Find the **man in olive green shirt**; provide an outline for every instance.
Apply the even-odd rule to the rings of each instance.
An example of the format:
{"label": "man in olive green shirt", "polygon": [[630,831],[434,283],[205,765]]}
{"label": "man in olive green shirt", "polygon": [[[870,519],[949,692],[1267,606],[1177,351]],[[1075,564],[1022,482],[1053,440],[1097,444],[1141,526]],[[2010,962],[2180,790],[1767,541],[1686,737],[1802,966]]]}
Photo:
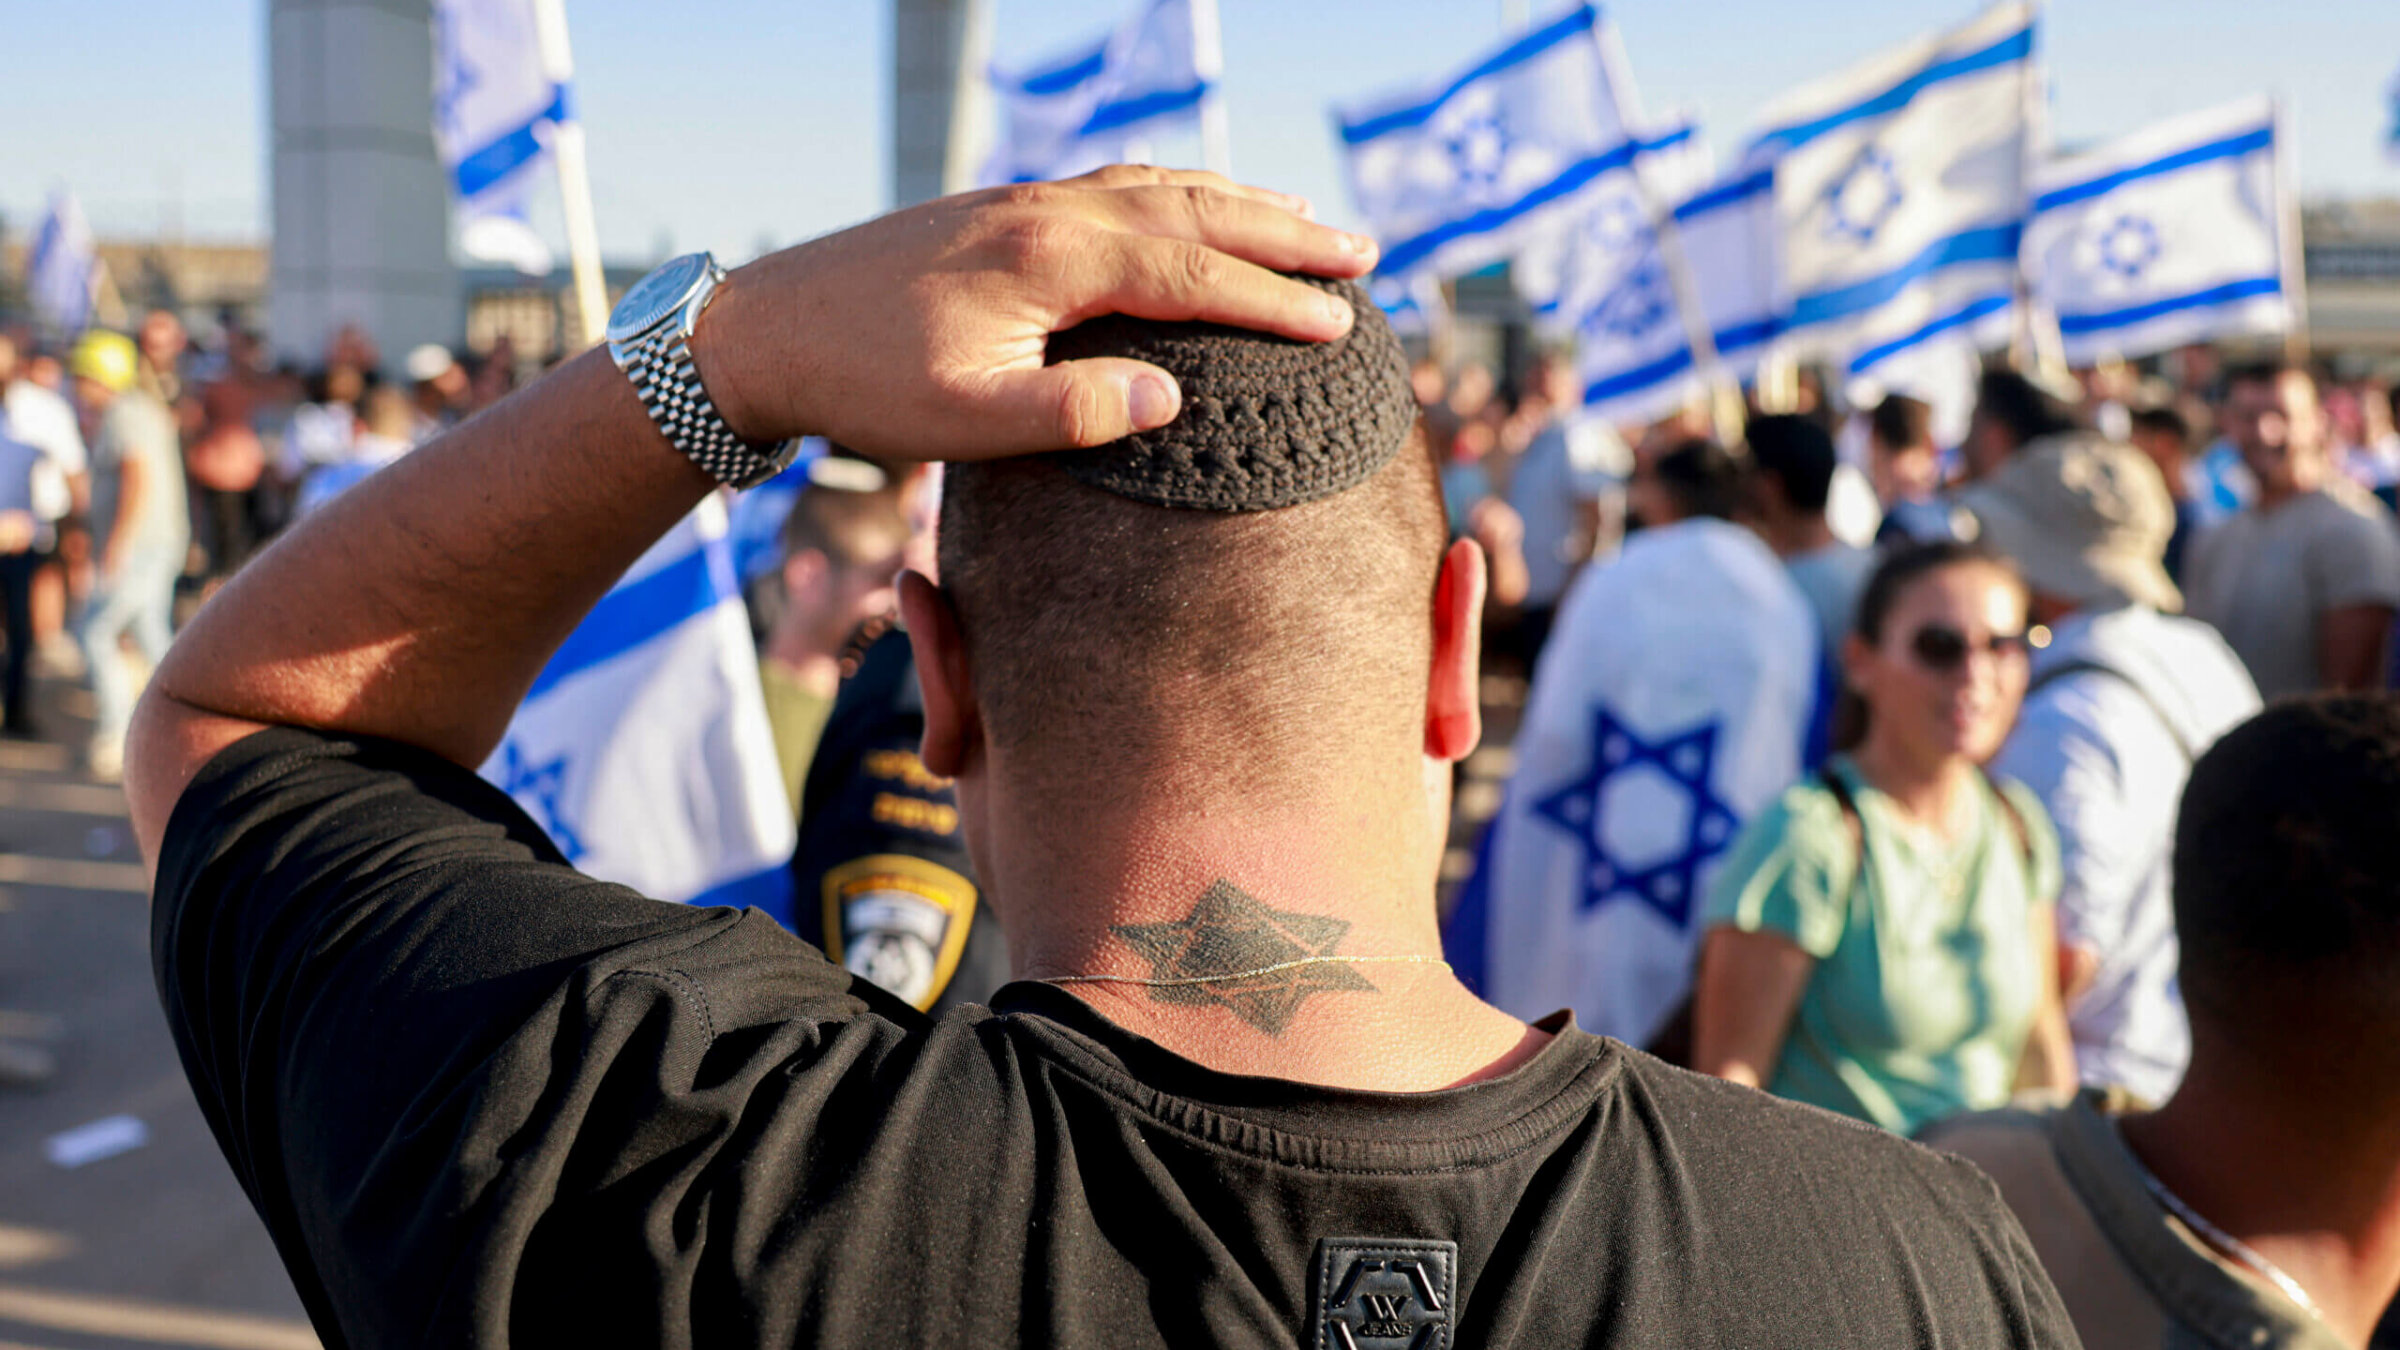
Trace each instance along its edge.
{"label": "man in olive green shirt", "polygon": [[2167,1105],[2145,1114],[2126,1096],[2091,1089],[2062,1109],[1998,1111],[1946,1121],[1921,1137],[1982,1166],[2024,1225],[2086,1344],[2093,1347],[2360,1350],[2400,1281],[2400,943],[2400,857],[2390,822],[2400,815],[2400,700],[2379,696],[2329,696],[2275,705],[2229,733],[2197,761],[2184,796],[2175,839],[2173,899],[2193,1048],[2187,1075]]}
{"label": "man in olive green shirt", "polygon": [[806,775],[839,688],[843,647],[865,621],[894,610],[894,584],[911,534],[898,489],[875,464],[839,456],[817,461],[781,532],[783,559],[778,576],[784,600],[761,648],[761,683],[787,797],[797,812]]}

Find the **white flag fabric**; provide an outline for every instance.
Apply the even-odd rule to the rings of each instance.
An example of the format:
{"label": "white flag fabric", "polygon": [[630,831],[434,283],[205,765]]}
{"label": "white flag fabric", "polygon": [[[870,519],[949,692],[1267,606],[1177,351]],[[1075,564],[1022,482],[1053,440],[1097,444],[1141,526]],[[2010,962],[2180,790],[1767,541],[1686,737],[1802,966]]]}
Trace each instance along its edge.
{"label": "white flag fabric", "polygon": [[1563,230],[1610,172],[1629,166],[1640,149],[1618,109],[1633,107],[1631,91],[1616,89],[1598,10],[1586,4],[1525,34],[1446,80],[1336,111],[1335,118],[1355,201],[1383,245],[1380,271],[1396,277],[1421,269],[1454,276],[1510,256],[1542,233]]}
{"label": "white flag fabric", "polygon": [[1528,238],[1509,263],[1512,286],[1533,311],[1536,323],[1559,337],[1572,332],[1577,316],[1631,266],[1651,235],[1647,205],[1677,203],[1707,186],[1714,168],[1706,143],[1694,121],[1683,119],[1637,137],[1634,161],[1594,182],[1575,214],[1558,228]]}
{"label": "white flag fabric", "polygon": [[2084,366],[2107,354],[2135,357],[2222,337],[2287,331],[2293,319],[2284,276],[2285,241],[2279,204],[2277,119],[2273,103],[2261,97],[2170,120],[2096,150],[2050,164],[2039,175],[2027,245],[2036,294],[2057,318],[2067,361]]}
{"label": "white flag fabric", "polygon": [[778,769],[758,677],[757,655],[734,573],[725,507],[713,496],[641,558],[573,633],[540,675],[481,774],[514,797],[577,868],[666,902],[757,906],[790,923],[789,869],[796,829]]}
{"label": "white flag fabric", "polygon": [[1221,65],[1209,16],[1195,0],[1153,0],[1098,44],[1026,73],[992,72],[990,78],[1000,109],[1001,140],[981,173],[984,186],[1057,179],[1126,160],[1144,139],[1170,129],[1198,126],[1205,102],[1220,97]]}
{"label": "white flag fabric", "polygon": [[1370,298],[1384,313],[1394,332],[1403,335],[1424,335],[1431,332],[1447,310],[1439,279],[1426,271],[1403,278],[1376,276],[1371,278],[1368,286]]}
{"label": "white flag fabric", "polygon": [[1798,349],[1843,362],[1854,375],[1928,342],[1996,342],[2009,324],[2025,208],[2034,21],[2030,3],[2009,0],[1955,30],[1914,41],[1779,99],[1762,117],[1771,129],[1755,140],[1744,160],[1747,167],[1774,165],[1791,327]]}
{"label": "white flag fabric", "polygon": [[561,126],[571,118],[563,32],[545,44],[541,26],[545,19],[536,0],[435,0],[435,139],[456,196],[462,250],[472,257],[511,265],[530,275],[546,275],[555,263],[550,250],[528,223],[528,197]]}
{"label": "white flag fabric", "polygon": [[[1584,413],[1621,425],[1649,421],[1673,411],[1704,386],[1654,230],[1635,217],[1636,239],[1613,277],[1576,278],[1565,299],[1577,315],[1574,326]],[[1681,203],[1672,213],[1701,307],[1723,366],[1737,379],[1750,373],[1779,327],[1773,172],[1760,170],[1723,182]],[[1608,255],[1597,245],[1584,256],[1596,261]]]}
{"label": "white flag fabric", "polygon": [[1810,607],[1782,565],[1754,534],[1724,521],[1697,519],[1635,533],[1615,561],[1588,567],[1571,586],[1537,666],[1516,747],[1517,765],[1485,849],[1478,914],[1463,901],[1444,944],[1450,961],[1490,1002],[1530,1018],[1570,1006],[1583,1027],[1639,1045],[1650,1039],[1689,988],[1704,890],[1741,827],[1797,778],[1813,705],[1819,640]]}
{"label": "white flag fabric", "polygon": [[2400,162],[2400,74],[2396,74],[2386,87],[2385,94],[2386,124],[2384,135],[2384,145],[2387,158]]}
{"label": "white flag fabric", "polygon": [[63,190],[53,193],[47,213],[34,239],[26,264],[28,299],[36,316],[57,336],[71,339],[91,323],[101,266],[92,232],[75,197]]}

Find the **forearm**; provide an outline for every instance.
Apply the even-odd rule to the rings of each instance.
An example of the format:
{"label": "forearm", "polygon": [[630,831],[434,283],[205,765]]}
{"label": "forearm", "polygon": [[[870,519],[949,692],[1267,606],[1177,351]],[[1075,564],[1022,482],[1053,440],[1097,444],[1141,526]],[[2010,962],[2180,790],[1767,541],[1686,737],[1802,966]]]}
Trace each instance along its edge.
{"label": "forearm", "polygon": [[664,440],[605,351],[594,350],[400,461],[313,515],[242,571],[183,632],[153,681],[152,695],[200,714],[393,738],[472,766],[487,756],[542,664],[622,571],[708,492],[712,482]]}
{"label": "forearm", "polygon": [[1806,951],[1779,935],[1718,926],[1705,936],[1694,996],[1693,1069],[1746,1086],[1763,1088],[1771,1078],[1816,961]]}
{"label": "forearm", "polygon": [[2037,1015],[2021,1058],[2015,1087],[2017,1091],[2064,1095],[2073,1093],[2079,1085],[2070,1029],[2062,1007],[2054,1000]]}

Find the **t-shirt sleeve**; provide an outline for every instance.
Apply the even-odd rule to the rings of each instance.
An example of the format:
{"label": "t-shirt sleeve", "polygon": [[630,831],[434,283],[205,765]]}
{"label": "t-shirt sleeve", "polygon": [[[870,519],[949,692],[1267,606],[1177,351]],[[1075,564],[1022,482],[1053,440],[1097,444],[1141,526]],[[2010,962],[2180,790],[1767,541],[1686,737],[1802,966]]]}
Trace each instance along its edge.
{"label": "t-shirt sleeve", "polygon": [[1840,807],[1826,788],[1805,785],[1793,788],[1746,827],[1709,885],[1704,924],[1781,934],[1820,959],[1828,958],[1838,945],[1846,925],[1848,897],[1857,861]]}
{"label": "t-shirt sleeve", "polygon": [[2326,512],[2332,526],[2318,533],[2306,554],[2310,588],[2321,610],[2361,605],[2400,606],[2400,536],[2389,513],[2376,503],[2371,510],[2345,510]]}
{"label": "t-shirt sleeve", "polygon": [[[760,913],[666,905],[577,873],[508,797],[463,768],[407,746],[278,727],[243,739],[209,763],[177,802],[162,845],[152,920],[153,963],[168,1021],[205,1117],[270,1230],[319,1326],[342,1325],[352,1344],[454,1344],[479,1317],[501,1316],[548,1219],[615,1185],[619,1194],[644,1162],[693,1150],[732,1122],[689,1110],[690,1083],[763,1058],[798,1080],[847,1027],[916,1015],[854,981]],[[738,1029],[748,1029],[759,1053],[707,1068]]]}

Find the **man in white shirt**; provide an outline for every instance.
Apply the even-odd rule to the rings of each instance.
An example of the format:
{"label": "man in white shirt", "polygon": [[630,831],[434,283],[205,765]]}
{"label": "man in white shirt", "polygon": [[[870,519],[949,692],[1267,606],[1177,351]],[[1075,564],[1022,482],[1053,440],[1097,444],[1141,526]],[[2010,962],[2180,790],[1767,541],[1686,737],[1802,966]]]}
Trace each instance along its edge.
{"label": "man in white shirt", "polygon": [[2087,1084],[2122,1087],[2155,1104],[2173,1094],[2190,1053],[2190,1036],[2177,980],[2178,957],[2171,904],[2171,860],[2176,810],[2194,759],[2223,733],[2258,710],[2261,699],[2240,660],[2209,625],[2177,616],[2181,598],[2162,565],[2176,510],[2155,465],[2138,450],[2094,435],[2054,437],[2022,451],[1963,496],[1988,541],[2017,561],[2033,593],[2032,617],[2052,631],[2052,641],[2033,655],[2031,680],[2018,723],[1992,767],[2039,793],[2060,834],[2065,879],[2057,916],[2066,959],[2062,976],[2078,1065]]}
{"label": "man in white shirt", "polygon": [[71,675],[81,668],[81,655],[65,634],[66,594],[64,570],[53,561],[59,525],[73,510],[87,484],[88,456],[74,409],[62,395],[25,377],[23,356],[12,338],[0,333],[0,417],[5,417],[14,438],[39,450],[31,484],[35,530],[30,601],[34,640],[53,669]]}
{"label": "man in white shirt", "polygon": [[1652,1043],[1690,989],[1701,893],[1741,825],[1797,778],[1815,690],[1819,640],[1810,606],[1773,552],[1751,531],[1730,523],[1742,471],[1723,448],[1693,440],[1638,459],[1628,504],[1642,524],[1615,559],[1587,567],[1569,590],[1535,672],[1506,801],[1493,826],[1476,908],[1462,900],[1444,945],[1453,964],[1504,1010],[1573,1008],[1582,1026],[1638,1045]]}

